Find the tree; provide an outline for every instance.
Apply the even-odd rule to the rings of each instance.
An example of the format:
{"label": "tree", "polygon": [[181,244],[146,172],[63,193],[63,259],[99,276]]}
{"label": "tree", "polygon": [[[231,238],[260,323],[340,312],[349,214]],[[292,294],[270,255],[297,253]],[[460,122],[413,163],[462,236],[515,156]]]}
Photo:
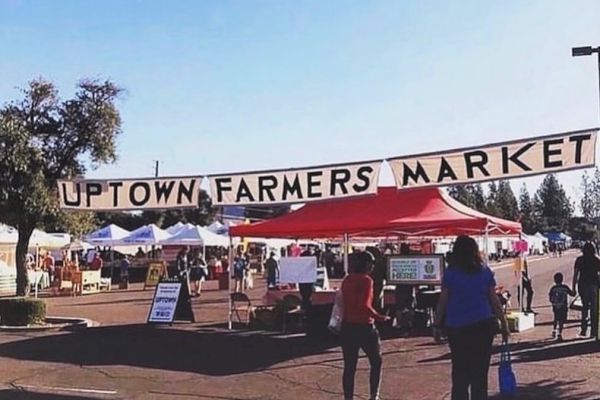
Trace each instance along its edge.
{"label": "tree", "polygon": [[580,207],[582,212],[583,217],[589,221],[592,221],[597,216],[598,210],[598,206],[597,202],[595,198],[595,190],[594,183],[589,176],[586,171],[584,171],[581,182],[580,186],[581,192]]}
{"label": "tree", "polygon": [[480,211],[485,211],[485,200],[483,190],[480,184],[459,184],[448,187],[448,193],[450,196],[463,204]]}
{"label": "tree", "polygon": [[498,188],[495,182],[491,181],[488,187],[488,194],[486,198],[486,212],[491,215],[500,217],[500,211],[497,204]]}
{"label": "tree", "polygon": [[500,180],[498,184],[495,202],[495,206],[498,211],[498,215],[502,218],[514,221],[519,218],[519,213],[518,204],[509,182],[506,180]]}
{"label": "tree", "polygon": [[538,222],[534,210],[532,200],[525,184],[523,183],[520,191],[519,202],[519,210],[522,227],[524,232],[528,234],[534,234],[538,229]]}
{"label": "tree", "polygon": [[8,103],[0,109],[0,219],[17,228],[19,233],[16,251],[17,277],[17,295],[25,295],[28,283],[25,261],[29,240],[34,229],[53,216],[59,215],[56,187],[58,179],[83,176],[89,166],[93,167],[116,161],[116,139],[121,131],[121,118],[115,102],[121,92],[120,88],[110,81],[83,80],[78,83],[73,99],[61,100],[54,84],[41,78],[30,82],[22,92],[22,99]]}
{"label": "tree", "polygon": [[572,214],[572,207],[568,198],[563,188],[559,183],[554,174],[547,174],[542,183],[538,189],[534,198],[534,209],[536,214],[539,219],[542,230],[547,230],[564,231]]}

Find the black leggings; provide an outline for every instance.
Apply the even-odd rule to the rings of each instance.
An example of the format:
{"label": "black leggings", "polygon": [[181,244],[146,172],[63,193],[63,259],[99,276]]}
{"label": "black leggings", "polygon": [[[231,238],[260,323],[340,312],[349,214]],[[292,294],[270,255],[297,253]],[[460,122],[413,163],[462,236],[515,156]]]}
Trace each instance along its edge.
{"label": "black leggings", "polygon": [[374,325],[366,324],[356,324],[342,323],[341,338],[344,362],[343,383],[344,399],[353,399],[354,392],[355,376],[359,353],[361,348],[367,356],[370,364],[370,392],[371,398],[378,398],[381,375],[382,359],[380,351],[380,340],[378,331]]}
{"label": "black leggings", "polygon": [[[488,372],[490,363],[493,339],[496,320],[490,319],[471,325],[454,329],[448,328],[448,336],[451,353],[452,365],[452,400],[488,400]],[[469,398],[469,386],[471,395]]]}

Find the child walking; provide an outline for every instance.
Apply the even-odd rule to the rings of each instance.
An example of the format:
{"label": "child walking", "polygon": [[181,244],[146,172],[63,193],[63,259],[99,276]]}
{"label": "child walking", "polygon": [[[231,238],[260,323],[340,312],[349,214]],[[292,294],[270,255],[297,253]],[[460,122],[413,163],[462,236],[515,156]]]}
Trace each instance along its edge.
{"label": "child walking", "polygon": [[552,338],[562,340],[562,332],[564,324],[567,320],[568,306],[568,296],[575,296],[575,292],[562,282],[564,278],[562,273],[556,273],[554,276],[555,285],[551,289],[549,293],[549,299],[552,305],[554,316]]}

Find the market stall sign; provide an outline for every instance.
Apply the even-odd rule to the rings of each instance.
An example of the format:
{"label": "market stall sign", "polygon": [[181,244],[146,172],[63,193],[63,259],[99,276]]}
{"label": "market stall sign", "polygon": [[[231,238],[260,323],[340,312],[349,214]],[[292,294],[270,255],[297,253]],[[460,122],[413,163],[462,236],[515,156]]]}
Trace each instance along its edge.
{"label": "market stall sign", "polygon": [[167,270],[165,262],[154,262],[149,264],[147,273],[146,278],[144,284],[144,291],[148,287],[154,287],[158,285],[161,278],[165,278],[168,277]]}
{"label": "market stall sign", "polygon": [[444,268],[444,257],[441,255],[412,255],[410,256],[389,256],[388,263],[387,276],[389,284],[429,284],[434,285],[441,284]]}
{"label": "market stall sign", "polygon": [[241,205],[264,204],[304,203],[337,198],[343,198],[376,194],[377,190],[380,168],[383,161],[374,161],[351,164],[335,165],[302,169],[294,169],[213,176],[209,176],[211,191],[211,197],[214,205]]}
{"label": "market stall sign", "polygon": [[148,323],[159,323],[172,324],[175,320],[195,322],[187,283],[184,279],[172,278],[162,279],[156,287],[148,319]]}
{"label": "market stall sign", "polygon": [[388,159],[398,188],[410,188],[459,184],[529,176],[590,167],[595,166],[595,148],[598,129],[591,129],[546,136],[493,144],[463,149],[399,157]]}
{"label": "market stall sign", "polygon": [[176,177],[174,178],[132,179],[112,180],[58,180],[59,204],[62,209],[108,211],[145,209],[161,209],[197,207],[202,177]]}

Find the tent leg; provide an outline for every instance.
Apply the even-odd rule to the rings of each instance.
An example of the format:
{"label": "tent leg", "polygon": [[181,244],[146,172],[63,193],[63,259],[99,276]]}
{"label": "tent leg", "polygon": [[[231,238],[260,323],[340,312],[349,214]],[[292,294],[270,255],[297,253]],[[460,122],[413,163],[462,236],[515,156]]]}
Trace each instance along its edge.
{"label": "tent leg", "polygon": [[348,273],[348,268],[349,266],[348,259],[349,245],[348,234],[344,234],[343,239],[343,240],[344,260],[343,258],[344,265],[344,269],[346,276]]}
{"label": "tent leg", "polygon": [[232,309],[231,290],[233,275],[232,277],[233,265],[233,241],[230,236],[229,250],[228,269],[229,278],[228,283],[228,329],[232,331]]}

